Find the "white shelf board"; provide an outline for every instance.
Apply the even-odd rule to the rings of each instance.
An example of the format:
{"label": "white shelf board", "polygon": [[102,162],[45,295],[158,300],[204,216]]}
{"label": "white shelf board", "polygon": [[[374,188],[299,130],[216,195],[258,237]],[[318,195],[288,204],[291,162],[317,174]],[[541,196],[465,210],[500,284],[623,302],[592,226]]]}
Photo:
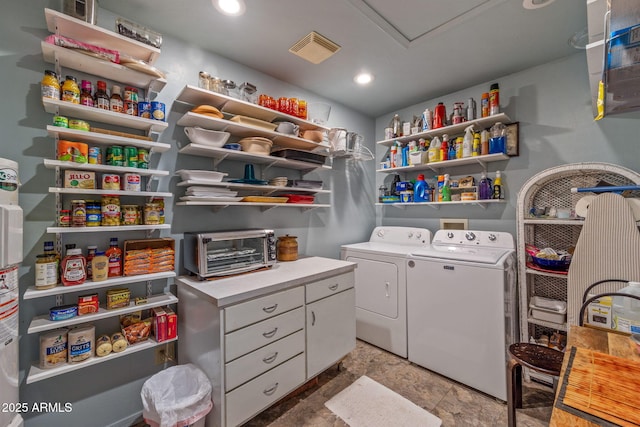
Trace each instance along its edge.
{"label": "white shelf board", "polygon": [[45,15],[47,27],[50,32],[108,49],[115,50],[132,57],[143,60],[152,65],[156,61],[160,54],[160,49],[145,44],[121,35],[117,33],[51,9],[45,8]]}
{"label": "white shelf board", "polygon": [[286,114],[277,111],[221,94],[189,85],[186,85],[176,97],[176,101],[194,105],[211,105],[219,109],[223,112],[234,115],[242,115],[270,122],[275,120],[295,122],[302,130],[314,129],[325,130],[329,130],[329,128]]}
{"label": "white shelf board", "polygon": [[532,218],[530,219],[524,219],[523,222],[525,224],[532,224],[553,225],[576,225],[580,226],[584,225],[584,219],[537,219]]}
{"label": "white shelf board", "polygon": [[96,282],[88,281],[80,285],[66,286],[60,285],[50,289],[39,290],[34,286],[28,287],[23,296],[23,300],[49,297],[69,293],[83,292],[91,290],[122,285],[125,284],[143,282],[168,278],[176,277],[175,271],[164,272],[149,274],[130,276],[111,277],[105,280]]}
{"label": "white shelf board", "polygon": [[95,356],[82,362],[72,363],[65,363],[55,367],[46,369],[40,368],[38,362],[32,363],[26,378],[26,383],[30,384],[90,366],[105,362],[135,353],[141,351],[170,343],[176,341],[178,337],[174,339],[166,340],[162,342],[156,342],[153,338],[149,338],[145,341],[128,346],[124,351],[111,353],[106,356],[100,357]]}
{"label": "white shelf board", "polygon": [[233,183],[224,181],[218,182],[191,180],[185,180],[176,184],[180,187],[191,186],[204,186],[219,187],[238,190],[255,190],[272,193],[275,192],[290,192],[313,193],[331,193],[331,190],[321,189],[313,189],[294,187],[289,187],[265,185],[258,185],[237,183]]}
{"label": "white shelf board", "polygon": [[76,316],[65,320],[53,321],[49,319],[49,314],[33,317],[27,331],[28,334],[37,333],[55,329],[89,322],[104,319],[151,308],[177,303],[179,299],[172,294],[168,293],[167,294],[155,295],[147,298],[147,303],[138,305],[131,301],[128,307],[107,310],[102,305],[97,313],[92,313],[80,316]]}
{"label": "white shelf board", "polygon": [[113,190],[89,189],[59,188],[60,187],[49,187],[49,193],[82,195],[106,195],[129,196],[154,197],[162,197],[169,198],[173,197],[173,193],[167,192],[159,192],[137,191]]}
{"label": "white shelf board", "polygon": [[151,152],[156,152],[161,153],[167,151],[171,148],[170,144],[120,136],[88,131],[84,131],[48,125],[47,128],[48,135],[54,137],[58,136],[61,139],[77,140],[83,142],[89,142],[106,146],[113,145],[134,146],[138,148],[143,148],[147,149]]}
{"label": "white shelf board", "polygon": [[329,148],[329,145],[312,141],[298,137],[262,128],[235,122],[192,112],[186,112],[177,122],[178,125],[188,127],[200,127],[212,130],[230,132],[233,136],[242,138],[260,136],[272,140],[274,144],[281,147],[292,148],[309,151],[319,147]]}
{"label": "white shelf board", "polygon": [[291,203],[268,203],[246,202],[209,202],[187,201],[176,202],[176,205],[187,206],[217,206],[221,207],[238,206],[242,206],[246,207],[251,206],[275,208],[297,208],[307,210],[307,209],[324,208],[332,207],[330,204],[313,204]]}
{"label": "white shelf board", "polygon": [[465,158],[448,160],[437,162],[402,167],[378,169],[375,172],[382,173],[389,173],[410,172],[426,170],[430,170],[437,172],[448,168],[478,164],[485,168],[486,163],[507,160],[510,158],[507,154],[500,153],[499,153],[480,156],[474,156]]}
{"label": "white shelf board", "polygon": [[548,272],[538,270],[530,268],[526,268],[526,272],[527,274],[538,275],[542,276],[559,278],[563,279],[567,279],[568,275],[567,274],[563,274]]}
{"label": "white shelf board", "polygon": [[157,225],[137,225],[115,226],[67,227],[47,227],[47,233],[54,234],[81,233],[108,232],[134,231],[147,230],[151,231],[159,229],[170,229],[172,224],[159,224]]}
{"label": "white shelf board", "polygon": [[481,206],[491,204],[501,204],[505,203],[505,200],[489,199],[487,200],[456,201],[444,202],[416,202],[404,203],[400,202],[388,203],[376,203],[375,206],[391,206],[403,209],[416,206],[430,206],[434,207],[456,205],[476,205]]}
{"label": "white shelf board", "polygon": [[55,64],[56,58],[62,67],[80,71],[85,73],[102,77],[106,79],[116,81],[121,83],[139,88],[148,89],[153,92],[159,92],[167,85],[167,80],[159,77],[150,75],[107,60],[103,60],[86,55],[77,51],[52,44],[42,41],[41,44],[44,62]]}
{"label": "white shelf board", "polygon": [[58,167],[62,169],[79,170],[93,171],[102,173],[105,172],[122,174],[127,173],[133,173],[145,176],[168,176],[171,172],[163,170],[144,169],[138,168],[117,166],[113,166],[98,164],[80,163],[48,159],[44,159],[45,168],[54,169]]}
{"label": "white shelf board", "polygon": [[299,170],[331,169],[329,165],[287,159],[280,157],[254,154],[241,151],[233,150],[222,148],[213,147],[206,145],[192,143],[181,148],[178,152],[184,154],[205,157],[209,157],[221,160],[227,159],[232,160],[241,161],[259,164],[267,164],[273,166]]}
{"label": "white shelf board", "polygon": [[407,142],[413,140],[417,140],[420,138],[429,138],[442,135],[447,134],[451,137],[463,133],[466,127],[473,125],[478,130],[487,128],[498,122],[505,124],[507,124],[511,122],[510,118],[504,113],[500,113],[488,117],[480,118],[473,120],[436,129],[433,129],[415,134],[389,139],[377,141],[377,144],[390,147],[392,145],[397,141],[402,142]]}
{"label": "white shelf board", "polygon": [[45,111],[49,113],[65,116],[70,118],[87,120],[115,125],[158,133],[164,131],[168,126],[167,122],[143,118],[122,113],[114,112],[55,99],[42,97],[42,100]]}

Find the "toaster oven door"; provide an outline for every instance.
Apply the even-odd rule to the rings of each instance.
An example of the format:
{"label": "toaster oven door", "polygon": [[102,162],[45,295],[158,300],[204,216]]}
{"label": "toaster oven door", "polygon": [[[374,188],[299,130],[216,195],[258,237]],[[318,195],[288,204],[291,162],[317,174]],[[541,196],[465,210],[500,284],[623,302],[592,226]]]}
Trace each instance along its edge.
{"label": "toaster oven door", "polygon": [[257,269],[267,265],[268,255],[266,237],[264,235],[260,236],[224,239],[222,240],[212,240],[203,244],[203,254],[205,258],[201,261],[206,265],[205,276],[220,276],[240,273]]}

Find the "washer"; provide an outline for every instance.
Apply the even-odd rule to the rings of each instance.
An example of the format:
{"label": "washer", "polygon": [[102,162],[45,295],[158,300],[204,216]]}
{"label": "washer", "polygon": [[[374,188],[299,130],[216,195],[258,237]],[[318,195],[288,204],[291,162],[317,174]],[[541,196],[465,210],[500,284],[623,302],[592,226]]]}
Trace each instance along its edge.
{"label": "washer", "polygon": [[406,260],[409,252],[429,246],[432,234],[429,230],[422,228],[382,226],[374,229],[368,242],[345,245],[341,246],[341,259],[359,264],[355,271],[356,314],[356,334],[358,338],[406,359],[408,353],[407,336]]}
{"label": "washer", "polygon": [[455,230],[440,230],[435,233],[432,244],[428,247],[412,251],[407,260],[408,342],[408,359],[412,362],[502,400],[506,402],[506,366],[508,345],[516,341],[518,332],[516,286],[516,263],[514,239],[510,233],[502,232]]}

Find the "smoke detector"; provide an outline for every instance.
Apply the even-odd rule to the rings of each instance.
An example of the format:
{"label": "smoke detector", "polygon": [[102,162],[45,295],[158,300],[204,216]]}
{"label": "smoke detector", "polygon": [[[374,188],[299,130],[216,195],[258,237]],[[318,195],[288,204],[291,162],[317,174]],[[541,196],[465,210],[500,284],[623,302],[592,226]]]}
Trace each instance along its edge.
{"label": "smoke detector", "polygon": [[318,33],[314,31],[305,36],[293,45],[288,51],[314,64],[319,64],[337,52],[342,47]]}

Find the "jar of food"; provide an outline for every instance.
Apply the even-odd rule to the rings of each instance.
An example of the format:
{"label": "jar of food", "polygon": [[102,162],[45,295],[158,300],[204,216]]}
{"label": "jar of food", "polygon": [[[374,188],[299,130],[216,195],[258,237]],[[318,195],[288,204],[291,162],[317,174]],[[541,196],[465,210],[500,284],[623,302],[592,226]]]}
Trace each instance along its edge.
{"label": "jar of food", "polygon": [[84,200],[72,200],[71,205],[72,206],[71,213],[71,225],[74,227],[82,227],[86,226],[86,205]]}
{"label": "jar of food", "polygon": [[138,216],[139,211],[137,205],[121,205],[122,221],[122,225],[136,225],[140,223]]}
{"label": "jar of food", "polygon": [[67,209],[62,209],[64,210],[60,210],[58,224],[61,227],[70,227],[71,225],[71,211]]}
{"label": "jar of food", "polygon": [[217,78],[219,77],[210,76],[209,79],[209,90],[219,93],[224,94],[226,94],[226,89],[225,91],[224,85],[221,79]]}
{"label": "jar of food", "polygon": [[60,98],[61,89],[57,74],[51,70],[45,70],[45,73],[41,82],[41,94],[43,98],[49,98],[59,100]]}
{"label": "jar of food", "polygon": [[111,96],[109,102],[110,107],[110,111],[120,113],[124,112],[124,106],[123,101],[121,95],[121,87],[115,84],[112,88]]}
{"label": "jar of food", "polygon": [[86,226],[100,226],[102,217],[101,210],[101,204],[94,200],[87,200],[86,203]]}
{"label": "jar of food", "polygon": [[61,91],[61,100],[71,102],[76,104],[80,104],[80,89],[78,85],[75,77],[71,76],[67,76],[62,86]]}
{"label": "jar of food", "polygon": [[35,288],[39,290],[49,289],[55,287],[57,283],[58,261],[53,254],[40,254],[36,256],[35,275]]}
{"label": "jar of food", "polygon": [[119,226],[121,222],[120,200],[118,195],[106,195],[102,197],[101,209],[102,217],[102,226]]}
{"label": "jar of food", "polygon": [[288,235],[278,237],[277,244],[277,261],[293,261],[297,260],[298,256],[298,245],[296,236],[292,236]]}
{"label": "jar of food", "polygon": [[144,210],[144,225],[156,225],[160,224],[160,205],[157,203],[146,203]]}
{"label": "jar of food", "polygon": [[209,90],[210,86],[209,82],[210,80],[210,74],[204,71],[200,71],[198,77],[198,87],[202,89]]}

